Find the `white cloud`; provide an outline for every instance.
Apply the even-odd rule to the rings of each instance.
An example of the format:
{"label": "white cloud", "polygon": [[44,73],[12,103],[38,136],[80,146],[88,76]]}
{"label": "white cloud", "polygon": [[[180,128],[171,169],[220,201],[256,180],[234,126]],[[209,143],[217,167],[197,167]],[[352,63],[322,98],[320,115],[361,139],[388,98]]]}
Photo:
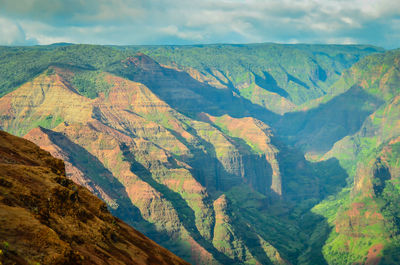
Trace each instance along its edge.
{"label": "white cloud", "polygon": [[52,40],[114,44],[139,44],[237,42],[326,42],[337,39],[341,43],[351,40],[357,43],[368,43],[386,46],[400,46],[400,41],[395,31],[400,15],[400,1],[384,0],[242,0],[204,0],[200,1],[172,0],[165,1],[157,0],[61,0],[54,4],[49,0],[20,0],[27,2],[34,2],[34,6],[28,4],[24,7],[11,0],[0,0],[0,6],[4,6],[1,12],[9,17],[9,21],[20,21],[21,27],[27,36],[37,38],[40,43],[47,43]]}
{"label": "white cloud", "polygon": [[171,36],[175,36],[182,39],[187,40],[193,40],[200,41],[204,40],[204,39],[203,35],[199,32],[193,31],[186,31],[184,32],[180,31],[178,27],[174,25],[168,25],[170,26],[160,28],[159,31],[161,33]]}
{"label": "white cloud", "polygon": [[0,18],[0,45],[21,45],[34,44],[36,40],[28,38],[27,37],[24,31],[20,25],[18,23],[8,19],[1,17]]}

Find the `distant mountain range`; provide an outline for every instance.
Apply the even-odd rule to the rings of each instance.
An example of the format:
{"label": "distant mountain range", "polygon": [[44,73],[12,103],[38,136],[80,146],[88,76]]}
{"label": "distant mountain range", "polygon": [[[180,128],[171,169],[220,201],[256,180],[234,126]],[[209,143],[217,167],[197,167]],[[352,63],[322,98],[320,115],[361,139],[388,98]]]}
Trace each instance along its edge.
{"label": "distant mountain range", "polygon": [[169,250],[193,264],[398,264],[400,260],[400,212],[398,206],[400,202],[400,118],[399,96],[400,88],[400,50],[385,51],[378,47],[362,45],[306,45],[250,44],[246,45],[133,46],[59,45],[28,47],[0,47],[0,129],[30,140],[65,162],[67,177],[86,188],[106,202],[112,213]]}

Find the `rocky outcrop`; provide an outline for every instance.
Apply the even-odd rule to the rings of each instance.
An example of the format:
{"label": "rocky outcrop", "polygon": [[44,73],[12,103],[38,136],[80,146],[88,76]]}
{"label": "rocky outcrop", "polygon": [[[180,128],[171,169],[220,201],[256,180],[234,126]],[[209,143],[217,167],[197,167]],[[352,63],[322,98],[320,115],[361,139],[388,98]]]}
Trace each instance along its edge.
{"label": "rocky outcrop", "polygon": [[[241,175],[255,189],[262,193],[271,195],[273,193],[280,196],[282,195],[281,176],[279,166],[277,159],[278,149],[270,142],[273,135],[270,127],[257,119],[251,118],[233,118],[227,115],[219,117],[214,117],[203,113],[199,116],[204,120],[209,121],[214,124],[234,139],[238,139],[239,148],[246,150],[249,154],[240,157],[237,166],[235,167],[236,175]],[[235,165],[233,162],[229,164]],[[260,189],[262,186],[264,190]],[[265,163],[262,162],[264,159]]]}
{"label": "rocky outcrop", "polygon": [[1,241],[0,260],[3,264],[31,264],[35,263],[46,264],[189,264],[160,246],[109,213],[105,204],[86,189],[66,178],[64,163],[30,142],[1,131],[0,136],[0,219],[1,223],[0,234]]}

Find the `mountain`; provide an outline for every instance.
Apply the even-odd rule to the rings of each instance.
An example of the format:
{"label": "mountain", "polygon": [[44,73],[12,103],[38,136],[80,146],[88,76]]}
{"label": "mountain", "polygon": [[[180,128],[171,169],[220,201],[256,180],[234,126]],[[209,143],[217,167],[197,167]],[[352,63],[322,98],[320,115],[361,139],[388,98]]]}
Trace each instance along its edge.
{"label": "mountain", "polygon": [[[201,82],[201,87],[208,87],[231,91],[255,104],[279,114],[294,110],[299,105],[324,95],[332,93],[331,85],[339,79],[342,72],[363,57],[374,52],[383,52],[382,48],[364,45],[287,45],[268,43],[263,44],[233,45],[162,46],[103,46],[85,45],[22,47],[0,47],[2,71],[0,73],[0,96],[4,95],[45,70],[51,65],[61,66],[65,65],[88,70],[115,71],[114,63],[125,59],[125,64],[129,64],[128,57],[132,57],[139,53],[146,54],[164,66],[164,71],[178,75],[182,77],[184,73],[192,78],[191,83]],[[96,97],[90,73],[75,78],[75,83],[88,97]],[[180,73],[168,71],[165,68],[178,70]],[[134,73],[127,71],[130,76]]]}
{"label": "mountain", "polygon": [[399,51],[384,51],[377,47],[358,45],[297,45],[256,44],[248,45],[154,46],[103,46],[81,45],[5,48],[0,49],[2,66],[0,74],[0,128],[28,139],[65,162],[67,177],[86,188],[106,202],[111,212],[175,254],[194,264],[337,264],[368,263],[396,264],[397,232],[396,192],[398,119]]}
{"label": "mountain", "polygon": [[1,222],[0,235],[1,240],[0,255],[0,263],[5,264],[189,264],[165,249],[161,247],[119,219],[110,214],[105,203],[96,197],[87,190],[66,178],[64,163],[29,141],[16,137],[0,130],[0,218]]}

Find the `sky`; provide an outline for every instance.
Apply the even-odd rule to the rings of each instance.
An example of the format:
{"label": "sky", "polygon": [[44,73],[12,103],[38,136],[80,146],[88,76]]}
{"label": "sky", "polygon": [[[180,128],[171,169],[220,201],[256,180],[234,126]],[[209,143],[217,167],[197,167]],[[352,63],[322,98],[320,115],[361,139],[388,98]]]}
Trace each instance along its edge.
{"label": "sky", "polygon": [[127,45],[146,44],[196,44],[219,43],[255,43],[266,42],[289,43],[371,44],[390,49],[400,47],[400,0],[245,0],[82,0],[0,0],[0,45],[25,45],[48,44],[60,42]]}

